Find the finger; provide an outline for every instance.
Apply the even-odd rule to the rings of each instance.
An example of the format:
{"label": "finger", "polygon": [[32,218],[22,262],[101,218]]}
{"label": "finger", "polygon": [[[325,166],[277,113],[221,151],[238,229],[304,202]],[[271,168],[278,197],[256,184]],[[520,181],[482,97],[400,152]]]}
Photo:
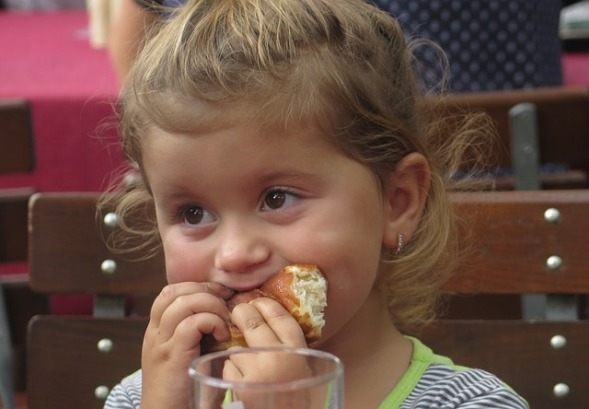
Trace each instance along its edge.
{"label": "finger", "polygon": [[250,346],[277,346],[281,345],[298,346],[306,346],[303,332],[295,319],[276,301],[266,298],[258,298],[246,304],[240,304],[236,306],[231,315],[232,321],[242,332],[249,347]]}
{"label": "finger", "polygon": [[170,344],[173,349],[180,351],[191,351],[199,347],[204,334],[209,334],[220,342],[226,341],[230,339],[230,331],[226,322],[217,315],[209,313],[200,313],[188,317],[177,325],[173,334],[168,343]]}
{"label": "finger", "polygon": [[203,312],[203,313],[191,315],[186,318],[176,325],[171,335],[167,334],[163,335],[160,329],[149,324],[145,333],[143,345],[143,355],[150,356],[167,361],[173,360],[173,357],[185,357],[187,352],[190,356],[201,353],[201,344],[204,334],[208,334],[219,342],[229,341],[231,335],[230,330],[226,322],[217,315],[211,313]]}
{"label": "finger", "polygon": [[295,347],[303,347],[307,346],[303,332],[299,324],[296,320],[281,304],[274,300],[267,298],[258,298],[250,302],[259,312],[282,344]]}
{"label": "finger", "polygon": [[307,360],[304,356],[288,353],[281,349],[272,350],[271,348],[264,351],[258,351],[247,348],[241,348],[243,353],[238,352],[231,354],[229,359],[231,363],[224,367],[224,375],[233,376],[232,380],[237,380],[251,382],[271,382],[303,379],[309,376],[310,372]]}
{"label": "finger", "polygon": [[[224,301],[220,298],[212,294],[202,292],[177,296],[166,308],[161,315],[159,322],[153,324],[158,330],[158,332],[163,339],[170,339],[184,321],[189,320],[184,324],[194,328],[194,322],[200,323],[204,321],[200,321],[193,317],[202,315],[206,322],[211,321],[209,316],[216,316],[221,323],[228,323],[230,320],[230,313]],[[211,326],[210,325],[206,327],[207,331]],[[198,328],[203,328],[202,325]]]}
{"label": "finger", "polygon": [[163,288],[159,295],[155,299],[150,312],[150,320],[156,325],[158,325],[162,315],[167,309],[177,298],[187,295],[199,293],[207,293],[224,300],[230,297],[235,292],[219,284],[213,283],[206,283],[184,282],[168,285]]}
{"label": "finger", "polygon": [[243,374],[236,364],[235,364],[231,358],[231,357],[224,362],[223,371],[223,379],[230,381],[241,381],[243,378]]}

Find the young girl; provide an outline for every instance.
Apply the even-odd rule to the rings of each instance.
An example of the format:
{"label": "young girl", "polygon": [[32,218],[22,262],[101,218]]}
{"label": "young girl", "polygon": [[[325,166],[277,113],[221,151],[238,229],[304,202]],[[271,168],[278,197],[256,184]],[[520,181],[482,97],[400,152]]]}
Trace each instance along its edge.
{"label": "young girl", "polygon": [[[435,129],[425,121],[424,98],[413,73],[411,52],[395,19],[361,0],[191,0],[159,29],[141,52],[121,95],[123,145],[128,158],[140,170],[143,182],[132,186],[119,205],[120,214],[154,208],[154,225],[144,243],[162,242],[168,283],[154,302],[143,346],[141,369],[112,390],[105,408],[187,408],[189,384],[187,367],[200,353],[200,342],[206,333],[221,341],[229,339],[228,321],[243,331],[248,345],[307,347],[300,327],[276,301],[263,298],[239,306],[230,313],[224,301],[235,292],[257,288],[285,265],[298,262],[319,265],[328,282],[326,322],[321,341],[310,346],[339,356],[345,365],[345,408],[526,408],[525,401],[490,373],[455,366],[450,359],[436,355],[418,340],[407,336],[432,319],[439,288],[454,267],[456,243],[448,191],[456,156],[466,144],[459,136],[472,135],[469,129],[444,141],[430,137]],[[241,367],[245,379],[254,368]]]}

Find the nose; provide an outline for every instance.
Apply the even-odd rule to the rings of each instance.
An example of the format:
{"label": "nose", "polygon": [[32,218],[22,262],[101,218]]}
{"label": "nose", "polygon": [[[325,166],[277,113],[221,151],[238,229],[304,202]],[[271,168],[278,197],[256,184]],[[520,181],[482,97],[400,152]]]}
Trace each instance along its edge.
{"label": "nose", "polygon": [[254,223],[250,223],[243,221],[223,222],[218,231],[220,238],[215,257],[215,266],[218,270],[230,273],[245,273],[250,271],[255,267],[260,265],[270,257],[270,251],[259,227]]}

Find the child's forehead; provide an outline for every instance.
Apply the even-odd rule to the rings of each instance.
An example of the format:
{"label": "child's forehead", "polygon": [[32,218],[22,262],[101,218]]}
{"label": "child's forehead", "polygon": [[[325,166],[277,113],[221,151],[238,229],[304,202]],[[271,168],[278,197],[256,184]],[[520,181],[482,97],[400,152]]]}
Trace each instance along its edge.
{"label": "child's forehead", "polygon": [[[297,121],[291,120],[286,122],[283,118],[268,115],[264,116],[258,115],[256,110],[251,110],[243,106],[227,106],[222,108],[207,106],[196,106],[176,105],[177,110],[171,115],[165,116],[169,122],[173,116],[177,120],[164,127],[157,123],[146,133],[146,139],[142,144],[142,156],[147,155],[149,151],[159,151],[160,147],[168,145],[171,138],[180,142],[187,142],[189,146],[198,146],[198,152],[206,151],[213,156],[228,156],[218,152],[229,152],[233,154],[239,154],[234,147],[244,140],[250,141],[251,148],[255,148],[255,157],[260,158],[269,152],[273,155],[285,155],[290,156],[284,149],[290,152],[290,147],[295,146],[313,151],[319,147],[321,150],[343,152],[342,146],[333,132],[325,128],[317,118],[310,117]],[[195,145],[189,141],[195,141]]]}
{"label": "child's forehead", "polygon": [[268,179],[269,175],[292,175],[300,175],[312,168],[317,171],[321,164],[332,163],[343,156],[348,156],[326,138],[321,130],[315,127],[302,127],[285,129],[273,127],[262,128],[236,124],[235,126],[227,126],[206,132],[171,133],[163,130],[154,129],[151,135],[143,145],[143,167],[160,174],[168,172],[200,174],[196,178],[204,182],[209,176],[214,179],[234,172],[233,177],[241,177],[245,179]]}
{"label": "child's forehead", "polygon": [[226,128],[239,127],[252,129],[269,130],[276,134],[309,128],[320,129],[327,134],[332,133],[327,130],[333,127],[332,120],[320,114],[321,110],[315,110],[306,108],[296,109],[293,105],[285,106],[285,102],[278,99],[271,101],[241,100],[223,103],[216,102],[212,103],[198,100],[184,101],[180,99],[162,98],[160,107],[151,119],[155,127],[171,133],[189,133],[194,134],[209,133]]}

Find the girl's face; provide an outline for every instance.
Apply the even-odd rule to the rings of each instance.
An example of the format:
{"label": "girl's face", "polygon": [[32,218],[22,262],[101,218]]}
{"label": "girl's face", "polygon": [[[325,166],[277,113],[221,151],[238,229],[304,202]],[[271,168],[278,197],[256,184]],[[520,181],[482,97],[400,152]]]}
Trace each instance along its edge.
{"label": "girl's face", "polygon": [[291,263],[318,264],[328,280],[328,301],[325,334],[333,333],[350,321],[367,300],[377,274],[382,244],[387,207],[376,179],[369,169],[348,157],[326,140],[317,129],[312,128],[283,131],[236,126],[197,134],[170,134],[160,130],[146,138],[144,149],[144,167],[154,198],[159,229],[165,253],[167,277],[170,283],[189,281],[200,282],[216,282],[238,291],[245,291],[259,286],[284,266]]}

